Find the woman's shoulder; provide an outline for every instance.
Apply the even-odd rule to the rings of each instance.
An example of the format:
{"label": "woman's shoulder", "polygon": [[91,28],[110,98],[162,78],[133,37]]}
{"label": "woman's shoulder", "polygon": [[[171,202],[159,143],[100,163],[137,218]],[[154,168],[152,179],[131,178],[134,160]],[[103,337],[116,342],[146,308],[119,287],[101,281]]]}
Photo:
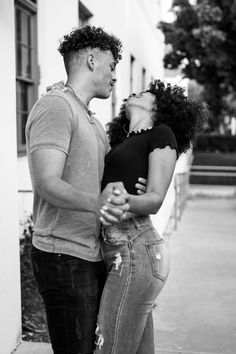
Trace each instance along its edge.
{"label": "woman's shoulder", "polygon": [[174,135],[173,131],[172,131],[171,127],[165,124],[161,123],[162,124],[155,125],[152,130],[153,130],[154,133],[170,135]]}
{"label": "woman's shoulder", "polygon": [[151,132],[150,143],[150,149],[151,151],[155,149],[156,148],[164,148],[167,146],[171,146],[171,148],[173,148],[177,150],[177,141],[175,136],[172,130],[168,125],[164,124],[160,124],[155,126],[154,126]]}

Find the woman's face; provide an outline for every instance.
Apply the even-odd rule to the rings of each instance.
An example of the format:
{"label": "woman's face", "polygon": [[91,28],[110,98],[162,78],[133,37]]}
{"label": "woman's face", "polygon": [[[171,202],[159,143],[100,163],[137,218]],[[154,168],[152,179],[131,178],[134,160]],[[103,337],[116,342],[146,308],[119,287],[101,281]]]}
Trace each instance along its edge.
{"label": "woman's face", "polygon": [[126,102],[126,110],[128,110],[128,111],[132,108],[140,108],[140,110],[144,110],[152,112],[154,107],[155,96],[149,92],[141,92],[141,93],[130,96],[129,97]]}

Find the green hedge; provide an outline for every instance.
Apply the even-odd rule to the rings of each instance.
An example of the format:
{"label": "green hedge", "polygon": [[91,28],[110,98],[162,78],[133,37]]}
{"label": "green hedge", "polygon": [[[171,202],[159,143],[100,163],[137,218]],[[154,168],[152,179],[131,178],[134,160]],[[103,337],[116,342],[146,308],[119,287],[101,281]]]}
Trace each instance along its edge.
{"label": "green hedge", "polygon": [[209,152],[236,152],[236,136],[226,135],[203,134],[198,136],[195,147],[194,146],[194,151]]}
{"label": "green hedge", "polygon": [[215,166],[236,166],[236,152],[232,153],[228,153],[208,152],[199,152],[195,151],[193,155],[193,165]]}

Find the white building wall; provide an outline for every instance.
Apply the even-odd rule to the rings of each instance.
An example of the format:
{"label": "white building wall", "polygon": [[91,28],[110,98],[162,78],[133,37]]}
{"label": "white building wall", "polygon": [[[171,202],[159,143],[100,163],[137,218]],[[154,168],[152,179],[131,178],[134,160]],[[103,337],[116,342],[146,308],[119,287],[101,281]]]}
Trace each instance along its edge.
{"label": "white building wall", "polygon": [[39,96],[45,92],[47,86],[61,80],[66,78],[62,57],[58,51],[59,41],[63,36],[63,35],[68,33],[74,28],[78,26],[79,19],[78,18],[78,0],[38,0],[38,60],[40,71],[40,75]]}
{"label": "white building wall", "polygon": [[14,16],[14,0],[1,0],[0,5],[0,39],[1,47],[3,51],[0,56],[0,78],[1,76],[0,95],[1,119],[3,124],[0,130],[0,159],[1,163],[0,184],[0,194],[1,198],[0,209],[0,249],[1,250],[0,263],[0,354],[9,354],[15,347],[20,338],[21,324],[20,283],[19,248],[18,209],[17,211],[17,170],[16,125],[15,86],[15,59]]}

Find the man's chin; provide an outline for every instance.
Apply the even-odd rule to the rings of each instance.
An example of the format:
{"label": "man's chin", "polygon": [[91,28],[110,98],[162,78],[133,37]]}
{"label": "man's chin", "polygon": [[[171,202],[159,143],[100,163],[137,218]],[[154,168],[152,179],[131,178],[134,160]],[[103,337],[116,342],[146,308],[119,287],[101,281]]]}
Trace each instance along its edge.
{"label": "man's chin", "polygon": [[108,99],[110,96],[111,92],[108,93],[98,94],[97,93],[96,98],[103,99]]}

